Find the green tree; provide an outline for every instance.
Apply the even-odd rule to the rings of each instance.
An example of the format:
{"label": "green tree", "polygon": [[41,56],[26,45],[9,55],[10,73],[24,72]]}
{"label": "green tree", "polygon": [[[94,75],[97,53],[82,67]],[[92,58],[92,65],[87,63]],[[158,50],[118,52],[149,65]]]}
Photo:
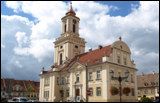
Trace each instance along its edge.
{"label": "green tree", "polygon": [[142,99],[141,97],[141,102],[154,102],[149,98],[145,96],[147,95],[143,95]]}

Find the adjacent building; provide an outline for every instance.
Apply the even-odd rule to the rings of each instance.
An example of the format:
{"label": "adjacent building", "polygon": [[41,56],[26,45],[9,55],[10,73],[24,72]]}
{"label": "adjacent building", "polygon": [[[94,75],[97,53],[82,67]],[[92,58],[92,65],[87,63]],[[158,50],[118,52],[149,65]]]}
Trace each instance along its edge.
{"label": "adjacent building", "polygon": [[[122,101],[136,101],[137,94],[137,83],[136,74],[137,68],[136,70],[135,64],[133,60],[131,60],[131,53],[130,49],[126,43],[122,41],[121,36],[118,40],[107,46],[103,46],[99,45],[97,49],[93,50],[91,49],[87,52],[85,52],[85,46],[86,42],[84,38],[80,37],[79,28],[80,18],[76,16],[75,12],[70,5],[70,9],[62,19],[62,32],[60,36],[54,43],[54,63],[48,71],[45,71],[43,68],[40,74],[40,88],[39,101],[68,101],[66,100],[76,101],[80,100],[87,101],[95,101],[99,102],[118,101],[120,100],[119,91],[119,84],[118,80],[111,79],[111,75],[117,77],[121,76],[123,77],[128,76],[125,80],[122,81]],[[127,93],[124,91],[127,90]],[[129,75],[127,76],[127,72]]]}
{"label": "adjacent building", "polygon": [[152,99],[156,99],[159,98],[159,73],[153,73],[155,72],[149,74],[145,74],[139,75],[137,77],[137,81],[138,95],[138,99],[139,101],[142,96],[143,98],[143,95],[147,95],[145,96],[148,97]]}
{"label": "adjacent building", "polygon": [[30,99],[40,99],[38,98],[39,96],[39,82],[27,80],[18,80],[7,78],[1,78],[1,98],[5,98],[20,97],[28,97]]}

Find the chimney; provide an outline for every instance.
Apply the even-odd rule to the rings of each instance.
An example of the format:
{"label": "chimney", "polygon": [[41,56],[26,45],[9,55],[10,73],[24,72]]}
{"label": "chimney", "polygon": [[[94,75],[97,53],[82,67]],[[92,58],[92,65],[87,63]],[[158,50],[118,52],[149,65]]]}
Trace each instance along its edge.
{"label": "chimney", "polygon": [[90,48],[89,51],[90,53],[92,50],[92,48]]}
{"label": "chimney", "polygon": [[102,45],[99,45],[99,49],[102,49]]}

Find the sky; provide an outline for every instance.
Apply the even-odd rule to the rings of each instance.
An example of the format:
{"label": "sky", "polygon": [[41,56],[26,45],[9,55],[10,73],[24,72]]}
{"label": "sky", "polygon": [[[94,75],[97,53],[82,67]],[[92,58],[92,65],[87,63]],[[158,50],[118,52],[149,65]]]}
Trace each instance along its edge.
{"label": "sky", "polygon": [[[6,78],[11,78],[27,80],[35,80],[39,81],[39,75],[43,66],[47,71],[54,62],[54,46],[53,42],[60,36],[61,32],[61,19],[65,14],[69,7],[69,2],[57,1],[1,1],[1,77]],[[131,50],[131,59],[135,61],[136,67],[138,69],[137,74],[146,73],[159,72],[159,1],[94,1],[73,1],[72,4],[73,8],[76,12],[76,14],[80,19],[80,37],[84,37],[87,42],[86,47],[86,52],[90,48],[96,49],[100,45],[105,46],[111,44],[117,40],[120,35],[123,41],[127,43]]]}

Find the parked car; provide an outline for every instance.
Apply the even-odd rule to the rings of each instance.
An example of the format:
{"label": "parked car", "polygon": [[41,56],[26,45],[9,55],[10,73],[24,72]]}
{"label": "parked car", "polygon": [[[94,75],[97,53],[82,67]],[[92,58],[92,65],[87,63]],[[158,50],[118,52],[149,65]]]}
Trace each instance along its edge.
{"label": "parked car", "polygon": [[28,102],[40,102],[37,100],[28,100]]}
{"label": "parked car", "polygon": [[153,102],[159,102],[159,99],[157,99]]}
{"label": "parked car", "polygon": [[9,102],[28,102],[28,99],[25,97],[15,97],[10,100],[7,101]]}

